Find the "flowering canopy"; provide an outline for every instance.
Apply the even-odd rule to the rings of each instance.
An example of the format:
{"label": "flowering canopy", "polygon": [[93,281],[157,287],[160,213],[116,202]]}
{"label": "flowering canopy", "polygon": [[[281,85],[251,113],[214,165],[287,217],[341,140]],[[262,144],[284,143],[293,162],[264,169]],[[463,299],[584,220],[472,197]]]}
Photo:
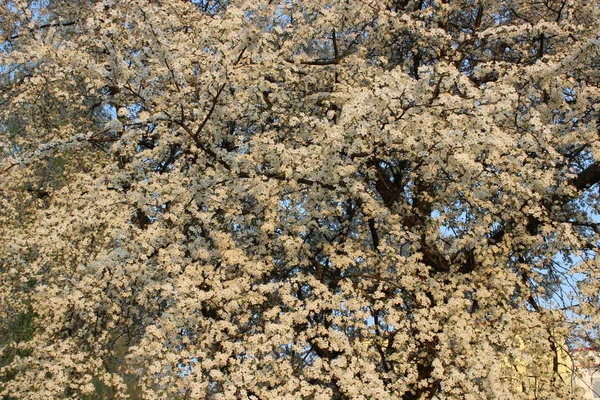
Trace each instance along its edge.
{"label": "flowering canopy", "polygon": [[599,322],[600,267],[597,260],[600,165],[600,10],[595,2],[584,0],[360,0],[305,1],[205,0],[40,1],[10,0],[0,3],[0,150],[0,302],[0,394],[10,398],[291,399],[568,398],[571,381],[561,373],[566,343],[595,342]]}

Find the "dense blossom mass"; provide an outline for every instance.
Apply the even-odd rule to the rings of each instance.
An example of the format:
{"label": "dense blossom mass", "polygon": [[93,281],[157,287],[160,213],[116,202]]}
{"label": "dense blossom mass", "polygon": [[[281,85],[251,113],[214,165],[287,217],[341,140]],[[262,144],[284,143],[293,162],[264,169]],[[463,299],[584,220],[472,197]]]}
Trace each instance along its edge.
{"label": "dense blossom mass", "polygon": [[571,386],[569,348],[597,345],[600,318],[599,211],[600,149],[600,8],[595,0],[193,0],[4,0],[0,2],[0,391],[4,399],[532,399],[564,399],[579,396]]}

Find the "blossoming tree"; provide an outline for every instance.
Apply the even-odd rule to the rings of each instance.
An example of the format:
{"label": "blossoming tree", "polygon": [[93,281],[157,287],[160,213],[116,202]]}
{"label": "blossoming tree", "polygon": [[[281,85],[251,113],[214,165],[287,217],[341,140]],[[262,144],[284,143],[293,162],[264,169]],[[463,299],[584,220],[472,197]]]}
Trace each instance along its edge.
{"label": "blossoming tree", "polygon": [[600,180],[600,10],[593,0],[360,0],[302,1],[206,0],[40,1],[10,0],[0,3],[0,284],[0,394],[6,398],[295,399],[568,398],[572,391],[561,355],[571,343],[594,343],[599,323],[598,184]]}

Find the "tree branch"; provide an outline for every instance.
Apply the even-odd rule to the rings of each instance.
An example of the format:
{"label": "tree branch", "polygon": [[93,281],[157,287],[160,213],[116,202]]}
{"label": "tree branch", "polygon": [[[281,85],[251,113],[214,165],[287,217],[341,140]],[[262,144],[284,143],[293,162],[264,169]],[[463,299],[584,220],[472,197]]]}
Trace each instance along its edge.
{"label": "tree branch", "polygon": [[600,162],[595,162],[597,163],[592,164],[585,169],[581,172],[569,183],[573,186],[579,191],[587,189],[599,182],[600,182]]}
{"label": "tree branch", "polygon": [[[43,24],[36,28],[39,30],[54,27],[65,27],[74,25],[78,22],[76,21],[70,21],[66,22],[58,22]],[[22,34],[15,34],[7,38],[7,40],[13,40],[18,38],[22,36]],[[34,31],[34,29],[29,29],[30,33]]]}

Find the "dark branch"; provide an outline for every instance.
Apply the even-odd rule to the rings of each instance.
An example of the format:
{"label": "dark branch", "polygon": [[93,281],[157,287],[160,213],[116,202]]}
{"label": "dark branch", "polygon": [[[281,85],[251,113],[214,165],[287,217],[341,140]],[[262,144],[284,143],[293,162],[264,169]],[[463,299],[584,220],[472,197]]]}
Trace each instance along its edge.
{"label": "dark branch", "polygon": [[[70,21],[66,22],[57,22],[44,24],[37,27],[38,30],[45,29],[53,27],[65,27],[74,25],[78,22],[76,21]],[[16,34],[9,37],[8,40],[13,40],[18,38],[22,36],[21,34]],[[32,32],[35,30],[31,29],[28,31]]]}
{"label": "dark branch", "polygon": [[[303,65],[307,65],[322,66],[339,64],[339,60],[333,59],[318,59],[314,60],[310,60],[300,61],[299,63]],[[285,59],[286,62],[294,64],[296,62],[292,59]]]}
{"label": "dark branch", "polygon": [[600,182],[600,163],[596,162],[585,169],[576,177],[571,181],[571,185],[572,185],[579,191],[587,189],[599,182]]}

